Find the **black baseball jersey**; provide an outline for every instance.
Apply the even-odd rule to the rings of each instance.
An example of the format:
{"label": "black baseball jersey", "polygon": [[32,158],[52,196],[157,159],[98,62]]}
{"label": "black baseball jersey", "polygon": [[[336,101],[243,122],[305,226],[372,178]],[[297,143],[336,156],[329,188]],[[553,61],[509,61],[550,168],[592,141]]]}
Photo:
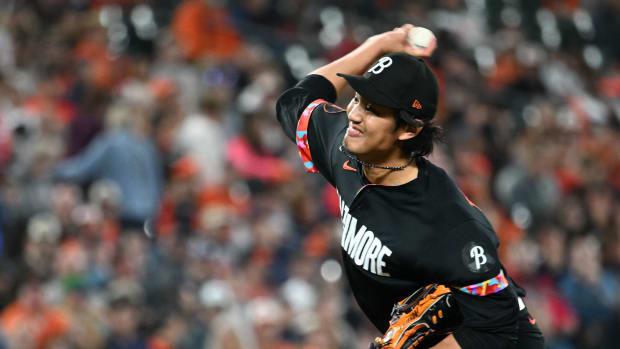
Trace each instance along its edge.
{"label": "black baseball jersey", "polygon": [[333,85],[321,75],[310,75],[282,95],[277,102],[277,116],[287,136],[296,142],[306,171],[322,174],[338,191],[343,228],[341,246],[344,268],[353,293],[361,308],[377,328],[383,332],[387,329],[392,306],[418,288],[431,283],[440,283],[451,287],[464,316],[463,329],[512,336],[516,335],[519,307],[515,287],[511,285],[497,255],[498,239],[491,225],[478,208],[465,197],[445,172],[424,158],[417,158],[418,177],[412,181],[398,186],[375,185],[368,182],[357,162],[349,159],[340,149],[348,122],[345,110],[333,104],[336,94]]}

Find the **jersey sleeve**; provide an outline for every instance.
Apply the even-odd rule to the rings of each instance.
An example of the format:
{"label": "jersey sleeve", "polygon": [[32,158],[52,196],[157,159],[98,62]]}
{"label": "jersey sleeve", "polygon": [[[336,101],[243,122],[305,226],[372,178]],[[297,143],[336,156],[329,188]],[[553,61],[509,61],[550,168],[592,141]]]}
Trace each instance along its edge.
{"label": "jersey sleeve", "polygon": [[[434,281],[447,285],[469,294],[483,296],[500,291],[507,286],[506,277],[502,278],[501,265],[499,261],[495,244],[489,239],[488,234],[485,230],[489,229],[475,219],[471,219],[457,225],[444,235],[441,241],[430,248],[427,253],[432,265],[430,269],[434,275]],[[496,279],[498,283],[492,281]]]}
{"label": "jersey sleeve", "polygon": [[347,124],[346,111],[332,103],[336,97],[336,93],[332,84],[325,78],[319,75],[309,75],[292,88],[284,92],[277,101],[276,107],[278,120],[287,136],[296,143],[305,171],[315,173],[319,172],[333,185],[331,159],[337,145],[341,143],[343,134]]}
{"label": "jersey sleeve", "polygon": [[435,282],[450,286],[464,318],[463,327],[473,330],[467,333],[509,333],[515,329],[518,310],[518,305],[516,295],[512,289],[500,263],[495,243],[489,237],[490,233],[485,225],[474,218],[459,224],[445,235],[445,239],[428,250],[434,257]]}

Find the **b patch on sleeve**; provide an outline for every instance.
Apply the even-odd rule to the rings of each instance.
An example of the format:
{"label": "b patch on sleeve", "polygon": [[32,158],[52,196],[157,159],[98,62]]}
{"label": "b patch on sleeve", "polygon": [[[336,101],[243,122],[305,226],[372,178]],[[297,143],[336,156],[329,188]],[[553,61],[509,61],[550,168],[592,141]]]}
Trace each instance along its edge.
{"label": "b patch on sleeve", "polygon": [[317,99],[308,105],[302,114],[298,122],[296,132],[296,142],[299,154],[301,158],[306,171],[312,173],[317,173],[319,172],[312,160],[308,139],[308,128],[311,115],[315,108],[322,103],[326,103],[328,102],[322,99]]}
{"label": "b patch on sleeve", "polygon": [[463,262],[471,272],[476,273],[483,273],[489,271],[490,267],[494,266],[496,262],[494,258],[486,252],[484,246],[473,241],[463,247],[462,254]]}

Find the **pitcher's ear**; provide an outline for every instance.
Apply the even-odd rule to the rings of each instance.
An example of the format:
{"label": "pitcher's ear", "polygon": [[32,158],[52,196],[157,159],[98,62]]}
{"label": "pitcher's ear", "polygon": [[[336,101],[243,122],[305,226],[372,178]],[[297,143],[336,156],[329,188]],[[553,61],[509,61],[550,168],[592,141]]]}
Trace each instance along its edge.
{"label": "pitcher's ear", "polygon": [[399,115],[401,120],[404,121],[404,124],[401,124],[403,131],[398,137],[399,140],[404,141],[413,138],[419,134],[424,126],[424,122],[422,120],[415,118],[410,114],[406,112],[401,110]]}
{"label": "pitcher's ear", "polygon": [[424,127],[415,127],[411,125],[406,125],[404,131],[405,132],[400,133],[397,140],[404,141],[411,139],[415,137],[420,133],[423,128]]}

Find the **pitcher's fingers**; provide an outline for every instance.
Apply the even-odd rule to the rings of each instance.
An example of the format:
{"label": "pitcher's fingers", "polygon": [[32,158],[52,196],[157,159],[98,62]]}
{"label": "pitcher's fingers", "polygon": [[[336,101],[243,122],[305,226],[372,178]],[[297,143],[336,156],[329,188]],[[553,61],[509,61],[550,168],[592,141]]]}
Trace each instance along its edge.
{"label": "pitcher's fingers", "polygon": [[406,34],[407,32],[415,27],[411,24],[405,24],[399,27],[395,27],[393,30],[393,31],[397,31],[402,32]]}
{"label": "pitcher's fingers", "polygon": [[404,30],[406,32],[407,32],[412,29],[416,27],[412,24],[408,23],[405,24],[400,27],[400,28]]}

